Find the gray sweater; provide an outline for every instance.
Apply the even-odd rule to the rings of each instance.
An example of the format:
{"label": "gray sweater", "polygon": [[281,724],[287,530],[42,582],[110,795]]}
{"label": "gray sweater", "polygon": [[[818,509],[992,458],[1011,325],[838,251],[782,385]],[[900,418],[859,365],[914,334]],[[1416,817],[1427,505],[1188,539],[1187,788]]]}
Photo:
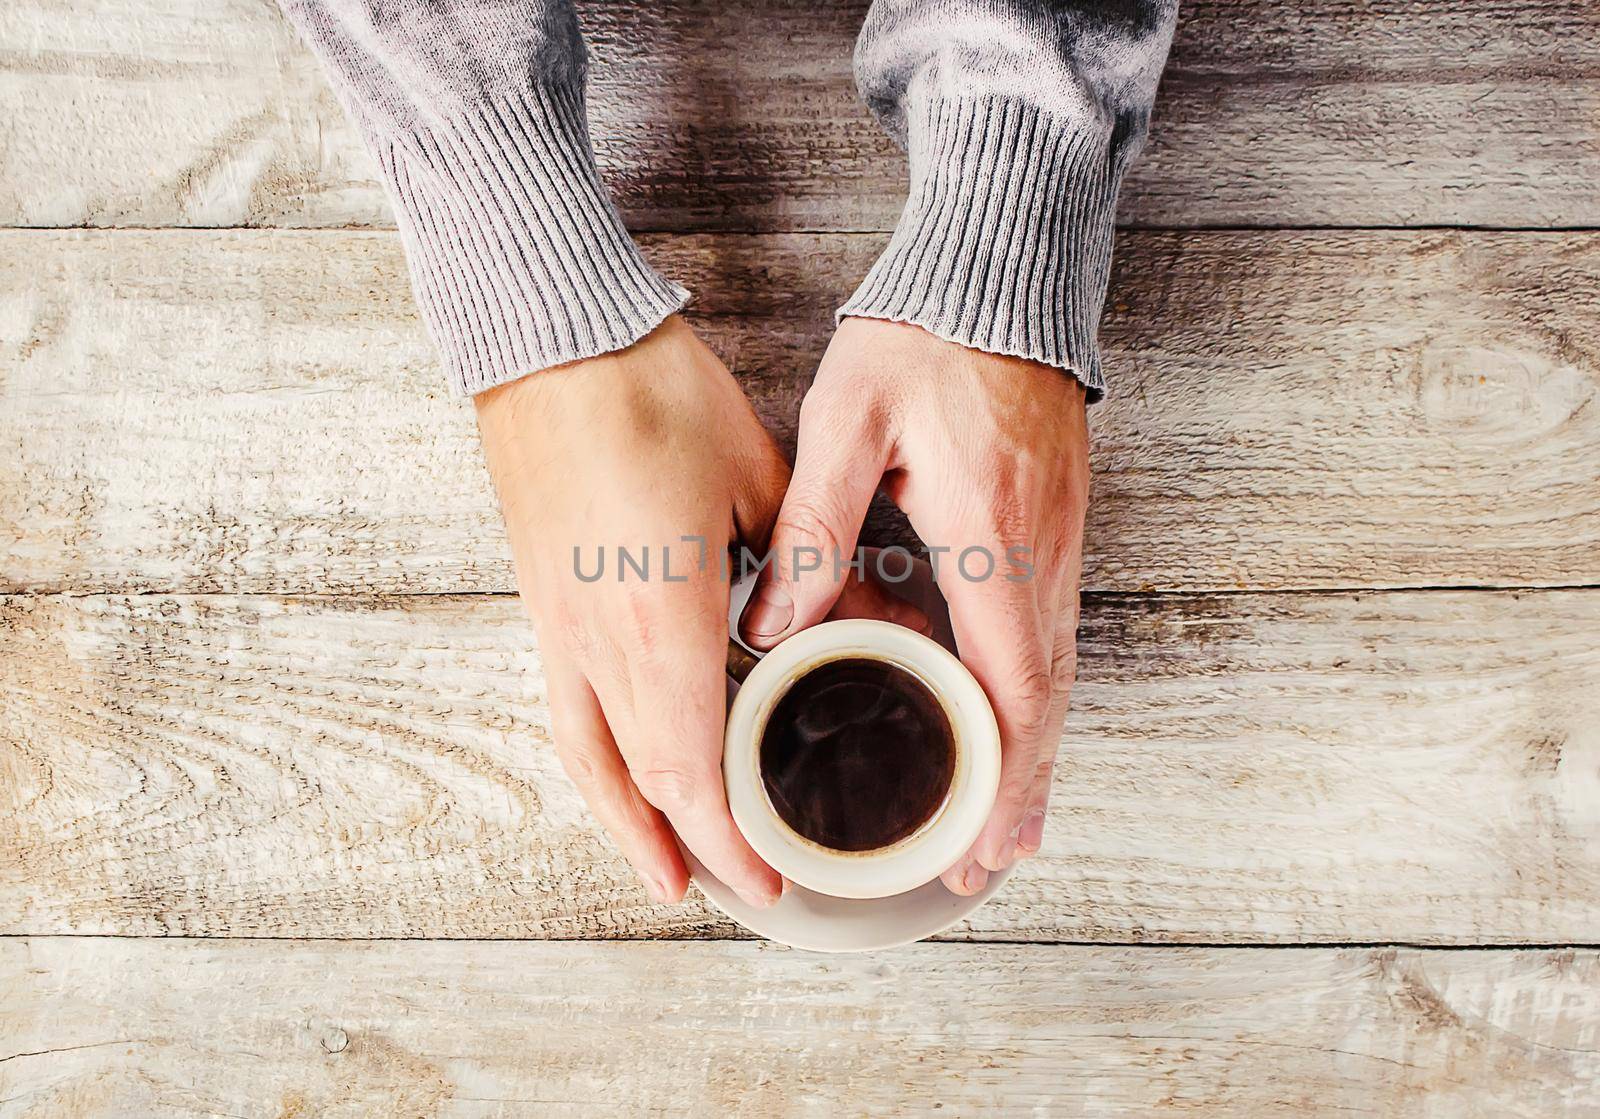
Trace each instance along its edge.
{"label": "gray sweater", "polygon": [[[1030,358],[1071,371],[1097,394],[1104,387],[1095,335],[1108,277],[1117,190],[1148,129],[1151,104],[1173,31],[1177,0],[875,0],[854,53],[858,86],[869,108],[909,154],[911,190],[890,244],[838,313],[910,322],[972,348]],[[620,221],[593,161],[584,97],[587,56],[571,0],[279,0],[328,69],[341,99],[375,154],[396,210],[419,304],[454,388],[469,395],[545,367],[626,347],[684,304],[689,294],[646,264]]]}

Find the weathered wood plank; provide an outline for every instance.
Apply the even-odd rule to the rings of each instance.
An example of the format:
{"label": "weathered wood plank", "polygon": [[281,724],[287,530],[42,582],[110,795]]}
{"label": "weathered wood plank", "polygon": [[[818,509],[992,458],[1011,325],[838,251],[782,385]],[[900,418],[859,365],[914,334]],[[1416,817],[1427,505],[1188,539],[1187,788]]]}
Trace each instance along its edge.
{"label": "weathered wood plank", "polygon": [[453,1116],[910,1114],[1300,1116],[1319,1114],[1555,1119],[1593,1115],[1600,1106],[1600,953],[1582,950],[1453,952],[1373,949],[1147,949],[926,945],[871,957],[830,958],[745,944],[561,945],[468,943],[207,942],[53,938],[1,941],[0,1100],[13,1115]]}
{"label": "weathered wood plank", "polygon": [[[1199,0],[1186,6],[1158,107],[1156,137],[1125,192],[1123,219],[1137,225],[1600,225],[1600,10],[1587,0],[1550,0],[1516,5],[1388,0],[1360,5],[1288,0]],[[391,220],[373,169],[307,52],[264,0],[9,0],[0,17],[0,223],[31,225],[384,225]],[[887,230],[903,201],[903,161],[857,101],[848,60],[865,4],[855,0],[725,5],[708,0],[660,4],[587,3],[580,6],[595,57],[592,112],[600,155],[627,218],[639,229]]]}
{"label": "weathered wood plank", "polygon": [[[1600,235],[1301,232],[1126,235],[1103,333],[1114,398],[1094,411],[1096,482],[1086,551],[1086,585],[1097,590],[1600,583],[1600,323],[1591,302],[1600,285]],[[8,232],[0,246],[0,590],[288,592],[509,590],[514,583],[468,406],[447,399],[411,302],[393,234],[250,232],[71,233]],[[801,392],[831,328],[831,309],[872,257],[879,239],[857,235],[650,237],[647,248],[664,270],[698,289],[694,318],[739,374],[765,421],[789,447]]]}
{"label": "weathered wood plank", "polygon": [[[147,596],[75,598],[22,596],[0,604],[0,933],[237,936],[610,938],[734,932],[704,904],[653,908],[583,808],[551,752],[540,662],[515,601],[508,596],[293,599]],[[1600,590],[1584,591],[1099,597],[1086,603],[1079,682],[1058,768],[1047,849],[958,936],[1044,939],[1239,942],[1587,943],[1600,927]]]}

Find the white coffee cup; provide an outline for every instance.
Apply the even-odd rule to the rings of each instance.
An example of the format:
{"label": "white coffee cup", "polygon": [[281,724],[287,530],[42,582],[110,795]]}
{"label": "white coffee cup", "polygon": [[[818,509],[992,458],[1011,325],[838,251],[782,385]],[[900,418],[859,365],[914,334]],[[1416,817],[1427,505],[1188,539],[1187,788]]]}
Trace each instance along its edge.
{"label": "white coffee cup", "polygon": [[[1000,739],[994,713],[980,685],[960,661],[942,646],[912,630],[884,621],[852,619],[823,623],[790,637],[756,663],[743,682],[728,714],[723,767],[729,805],[737,825],[758,856],[798,886],[834,897],[858,899],[891,897],[934,880],[972,846],[990,815],[997,794],[1001,765]],[[943,802],[930,819],[910,835],[889,846],[867,851],[843,851],[825,847],[791,829],[772,805],[760,769],[760,748],[766,723],[781,698],[803,676],[826,663],[846,658],[879,660],[911,673],[929,688],[949,721],[955,745],[954,777]]]}

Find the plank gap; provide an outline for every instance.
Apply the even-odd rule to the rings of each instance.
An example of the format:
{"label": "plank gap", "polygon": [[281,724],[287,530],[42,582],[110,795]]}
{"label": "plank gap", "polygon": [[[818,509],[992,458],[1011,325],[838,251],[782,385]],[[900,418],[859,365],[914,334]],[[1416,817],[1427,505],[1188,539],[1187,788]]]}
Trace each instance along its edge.
{"label": "plank gap", "polygon": [[[1229,223],[1162,224],[1118,222],[1117,234],[1154,233],[1396,233],[1413,232],[1508,233],[1600,233],[1600,226],[1585,224],[1520,225],[1399,223],[1333,224]],[[91,234],[229,233],[306,234],[397,233],[394,224],[354,224],[299,227],[261,224],[185,225],[94,224],[22,225],[0,223],[0,232],[46,234],[67,232]],[[782,236],[855,237],[888,238],[894,227],[824,228],[799,227],[779,229],[726,227],[708,231],[696,226],[629,226],[629,232],[637,236],[702,236],[769,238]]]}
{"label": "plank gap", "polygon": [[[274,598],[111,596],[0,598],[0,781],[14,792],[0,866],[0,928],[8,932],[507,939],[699,938],[735,932],[708,904],[653,907],[579,798],[553,753],[542,663],[532,631],[511,596]],[[1079,677],[1060,749],[1045,849],[951,938],[1081,942],[1572,944],[1591,941],[1600,923],[1600,722],[1600,591],[1090,598],[1080,624]]]}
{"label": "plank gap", "polygon": [[[1600,324],[1588,303],[1600,283],[1600,234],[1411,232],[1367,233],[1135,233],[1123,240],[1100,333],[1112,394],[1091,416],[1095,473],[1085,538],[1084,587],[1097,592],[1403,589],[1415,587],[1579,587],[1600,584]],[[387,231],[310,236],[281,231],[0,234],[0,442],[18,448],[0,471],[0,589],[18,592],[464,592],[513,589],[509,558],[470,408],[449,397],[413,303],[397,236]],[[800,400],[832,331],[833,308],[877,252],[871,236],[693,234],[642,238],[647,255],[697,292],[687,316],[733,371],[782,449],[793,449]],[[880,501],[867,521],[868,544],[917,544],[902,514]]]}
{"label": "plank gap", "polygon": [[[974,946],[998,946],[1033,949],[1086,948],[1145,950],[1152,952],[1197,951],[1288,951],[1403,950],[1448,953],[1492,953],[1522,951],[1600,951],[1600,941],[1487,940],[1472,942],[1439,942],[1408,940],[1311,940],[1286,942],[1239,940],[1152,940],[1014,937],[983,935],[956,937],[938,934],[916,944],[956,949]],[[423,944],[510,945],[582,944],[591,945],[678,944],[684,945],[745,944],[786,951],[792,950],[751,933],[713,933],[693,936],[621,935],[600,940],[590,937],[400,936],[392,935],[356,936],[300,935],[107,933],[103,932],[0,932],[0,941],[141,941],[200,944],[239,941],[255,944],[348,944],[352,945]],[[795,950],[806,956],[824,959],[833,954]]]}

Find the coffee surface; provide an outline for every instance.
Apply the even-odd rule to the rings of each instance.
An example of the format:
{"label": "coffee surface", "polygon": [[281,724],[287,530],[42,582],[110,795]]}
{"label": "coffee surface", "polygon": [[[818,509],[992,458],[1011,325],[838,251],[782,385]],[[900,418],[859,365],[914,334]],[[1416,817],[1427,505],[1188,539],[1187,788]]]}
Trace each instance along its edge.
{"label": "coffee surface", "polygon": [[913,674],[894,665],[865,658],[848,658],[822,663],[793,684],[776,704],[763,731],[759,762],[766,793],[780,817],[797,833],[824,847],[857,853],[886,847],[911,834],[935,814],[947,796],[955,771],[955,740],[948,717],[929,687]]}

